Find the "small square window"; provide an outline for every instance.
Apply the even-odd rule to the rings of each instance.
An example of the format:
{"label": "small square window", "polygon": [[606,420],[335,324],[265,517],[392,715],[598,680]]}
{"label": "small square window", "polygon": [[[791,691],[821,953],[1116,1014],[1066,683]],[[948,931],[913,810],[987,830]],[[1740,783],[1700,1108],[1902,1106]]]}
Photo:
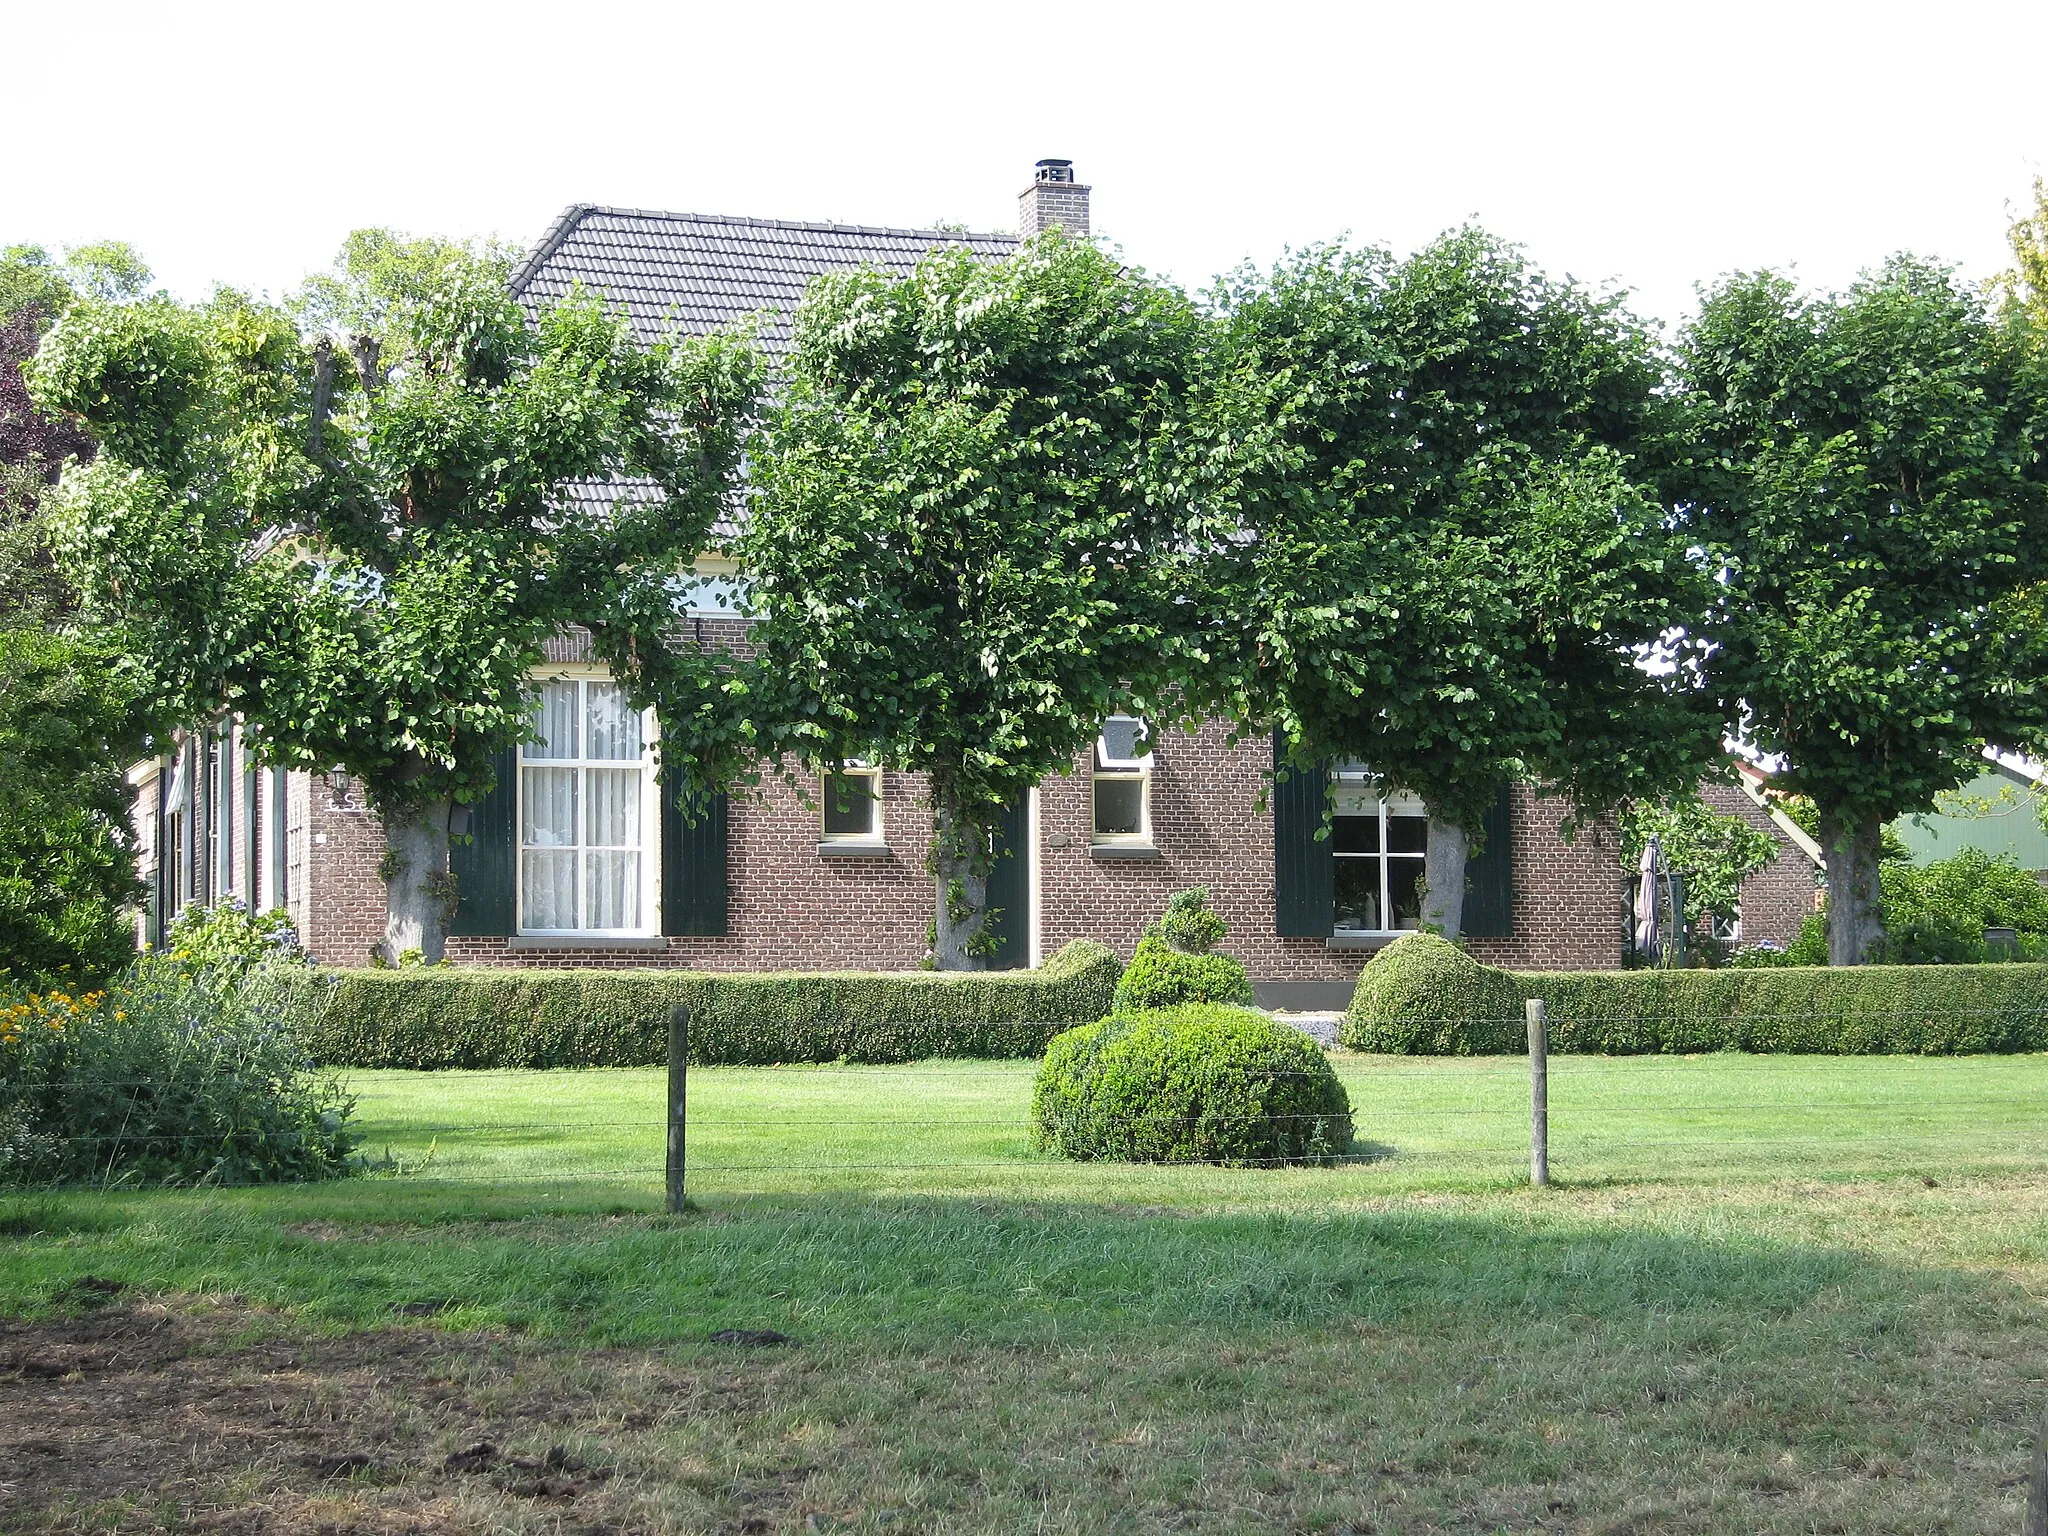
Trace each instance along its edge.
{"label": "small square window", "polygon": [[857,841],[878,842],[882,839],[880,770],[861,766],[849,766],[844,771],[824,774],[822,834],[825,841]]}
{"label": "small square window", "polygon": [[1093,841],[1098,844],[1144,844],[1150,841],[1149,796],[1151,745],[1147,723],[1132,716],[1114,716],[1104,722],[1096,744],[1093,779]]}

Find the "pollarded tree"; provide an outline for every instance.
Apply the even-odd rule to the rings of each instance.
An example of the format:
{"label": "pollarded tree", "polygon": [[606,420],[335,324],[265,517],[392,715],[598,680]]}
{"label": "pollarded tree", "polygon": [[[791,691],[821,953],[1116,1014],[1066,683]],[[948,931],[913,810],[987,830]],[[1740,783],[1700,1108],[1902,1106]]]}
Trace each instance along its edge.
{"label": "pollarded tree", "polygon": [[[491,756],[531,734],[530,671],[543,660],[543,641],[569,623],[589,622],[613,649],[626,595],[668,581],[699,550],[733,490],[757,374],[751,346],[727,335],[637,347],[622,317],[578,296],[529,317],[508,294],[502,263],[443,249],[434,277],[389,296],[376,329],[306,337],[285,313],[226,291],[204,305],[79,303],[44,343],[32,380],[44,408],[75,413],[101,442],[97,459],[69,469],[54,500],[61,554],[92,618],[167,712],[189,721],[223,709],[243,716],[262,760],[307,770],[340,767],[362,782],[385,827],[386,953],[438,959],[456,892],[447,869],[451,810],[492,788]],[[591,480],[632,487],[602,518],[577,516],[566,487]],[[677,729],[665,754],[689,776],[687,728]]]}
{"label": "pollarded tree", "polygon": [[951,970],[983,964],[990,839],[1004,809],[1049,773],[1067,768],[1113,712],[1147,712],[1176,655],[1177,610],[1155,567],[1174,523],[1173,430],[1201,325],[1184,297],[1084,244],[1046,235],[997,265],[942,249],[902,279],[865,270],[815,281],[797,321],[796,345],[735,553],[750,580],[764,671],[794,689],[795,755],[826,770],[855,757],[930,776],[937,964]]}
{"label": "pollarded tree", "polygon": [[1883,935],[1878,869],[1885,823],[1923,809],[1979,770],[1983,745],[2027,746],[2048,726],[2048,633],[2024,618],[2028,588],[2041,580],[2048,533],[2040,357],[1945,270],[1901,256],[1839,296],[1808,296],[1777,274],[1735,276],[1709,293],[1682,342],[1691,434],[1697,446],[1690,527],[1722,571],[1711,627],[1715,685],[1757,749],[1785,757],[1784,785],[1816,803],[1829,893],[1829,962],[1859,964]]}
{"label": "pollarded tree", "polygon": [[1418,794],[1430,809],[1422,922],[1454,937],[1461,931],[1466,867],[1486,811],[1515,778],[1536,778],[1588,815],[1687,784],[1720,748],[1684,632],[1704,603],[1702,575],[1672,532],[1655,484],[1670,451],[1655,346],[1618,303],[1542,277],[1512,249],[1470,229],[1447,236],[1399,264],[1382,252],[1320,247],[1289,259],[1267,275],[1247,271],[1218,294],[1230,335],[1210,413],[1218,529],[1206,544],[1204,587],[1238,718],[1273,722],[1301,763],[1356,759],[1391,787]]}

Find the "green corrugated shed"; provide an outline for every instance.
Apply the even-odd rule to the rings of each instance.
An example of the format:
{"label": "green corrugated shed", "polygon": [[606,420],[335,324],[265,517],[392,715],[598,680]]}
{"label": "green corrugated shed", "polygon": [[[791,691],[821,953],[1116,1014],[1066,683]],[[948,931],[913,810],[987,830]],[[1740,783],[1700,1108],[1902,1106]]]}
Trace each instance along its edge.
{"label": "green corrugated shed", "polygon": [[2035,871],[2048,870],[2048,836],[2041,823],[2042,790],[2023,774],[1995,766],[1942,800],[1944,810],[1897,819],[1892,828],[1906,844],[1916,865],[1948,858],[1966,847],[1976,847],[1993,856],[2008,852],[2021,868]]}

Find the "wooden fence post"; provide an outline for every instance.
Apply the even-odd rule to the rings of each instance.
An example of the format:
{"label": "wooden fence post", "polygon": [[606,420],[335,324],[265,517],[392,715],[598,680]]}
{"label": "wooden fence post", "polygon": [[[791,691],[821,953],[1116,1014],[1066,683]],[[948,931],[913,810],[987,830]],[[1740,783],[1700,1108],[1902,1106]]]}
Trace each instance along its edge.
{"label": "wooden fence post", "polygon": [[2028,1491],[2023,1536],[2048,1536],[2048,1421],[2045,1421],[2037,1434],[2028,1483]]}
{"label": "wooden fence post", "polygon": [[666,1211],[679,1214],[685,1210],[685,1131],[689,1008],[681,1004],[673,1010],[669,1020],[667,1077],[668,1093],[666,1169]]}
{"label": "wooden fence post", "polygon": [[1546,1005],[1543,999],[1529,999],[1525,1006],[1531,1079],[1531,1184],[1540,1188],[1549,1184],[1548,1152],[1547,1058],[1548,1050]]}

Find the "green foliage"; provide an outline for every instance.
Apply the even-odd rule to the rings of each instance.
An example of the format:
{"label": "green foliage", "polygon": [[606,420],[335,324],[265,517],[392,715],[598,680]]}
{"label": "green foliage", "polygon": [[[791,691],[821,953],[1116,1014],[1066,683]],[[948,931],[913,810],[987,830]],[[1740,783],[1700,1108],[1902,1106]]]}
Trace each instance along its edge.
{"label": "green foliage", "polygon": [[1052,1034],[1109,1010],[1119,970],[1114,954],[1101,945],[1078,941],[1065,946],[1036,971],[938,974],[789,973],[769,974],[435,967],[384,970],[302,971],[285,979],[302,1035],[315,1058],[330,1065],[427,1069],[633,1066],[665,1062],[668,1019],[677,1005],[691,1008],[690,1059],[705,1064],[835,1061],[898,1062],[937,1056],[1035,1056]]}
{"label": "green foliage", "polygon": [[453,241],[432,237],[412,237],[388,228],[362,228],[346,235],[331,271],[310,275],[286,304],[305,334],[385,334],[409,314],[433,303],[448,272],[468,268],[495,277],[501,287],[508,282],[519,251],[494,241]]}
{"label": "green foliage", "polygon": [[1878,957],[1892,963],[1981,963],[1997,958],[1983,940],[1985,928],[2010,927],[2019,935],[2019,952],[2039,959],[2048,935],[2048,891],[2007,853],[1994,858],[1980,849],[1966,848],[1947,859],[1919,866],[1904,862],[1886,863],[1881,872],[1887,933]]}
{"label": "green foliage", "polygon": [[1748,969],[1796,966],[1825,966],[1828,962],[1828,945],[1825,913],[1808,913],[1802,920],[1800,935],[1784,949],[1762,944],[1738,948],[1728,956],[1727,965],[1739,969]]}
{"label": "green foliage", "polygon": [[103,982],[133,958],[134,930],[131,908],[143,894],[136,873],[125,766],[143,753],[143,723],[125,680],[99,647],[41,629],[0,629],[0,847],[0,974],[23,979],[62,979],[73,988]]}
{"label": "green foliage", "polygon": [[1900,814],[1925,809],[1980,769],[1983,744],[2023,745],[2048,726],[2048,628],[2016,621],[2015,605],[2042,576],[2048,541],[2048,480],[2039,450],[2043,379],[2035,357],[1951,272],[1900,256],[1839,296],[1809,297],[1775,273],[1734,276],[1709,293],[1681,348],[1693,459],[1688,473],[1687,526],[1721,576],[1704,630],[1717,642],[1710,674],[1731,720],[1741,719],[1755,748],[1784,757],[1783,783],[1815,801],[1828,862],[1835,960],[1854,964],[1878,938],[1878,829]]}
{"label": "green foliage", "polygon": [[1354,1137],[1348,1096],[1321,1050],[1302,1033],[1246,1008],[1202,1004],[1155,1011],[1121,1012],[1058,1036],[1048,1044],[1034,1087],[1032,1114],[1037,1145],[1073,1159],[1267,1166],[1324,1161],[1347,1153]]}
{"label": "green foliage", "polygon": [[1522,1049],[1526,1042],[1523,993],[1514,975],[1477,962],[1457,946],[1434,934],[1414,933],[1394,941],[1365,964],[1341,1029],[1342,1043],[1358,1050],[1410,1054],[1492,1054]]}
{"label": "green foliage", "polygon": [[1201,886],[1177,892],[1171,896],[1161,917],[1146,928],[1146,935],[1161,939],[1175,950],[1185,955],[1207,955],[1229,932],[1223,919],[1209,908],[1209,887]]}
{"label": "green foliage", "polygon": [[310,963],[287,911],[278,908],[253,915],[240,897],[228,896],[210,905],[193,903],[183,908],[171,923],[156,961],[195,981],[206,978],[225,984],[239,983],[260,965],[301,965]]}
{"label": "green foliage", "polygon": [[104,241],[66,248],[63,259],[55,258],[45,247],[29,243],[0,247],[0,325],[26,309],[53,319],[64,312],[80,295],[111,303],[142,296],[154,276],[132,247],[120,241]]}
{"label": "green foliage", "polygon": [[[69,470],[51,502],[59,552],[91,622],[119,649],[130,676],[168,713],[191,720],[226,706],[244,717],[263,761],[321,772],[338,765],[363,782],[387,829],[411,821],[442,830],[406,884],[419,898],[410,916],[439,954],[426,878],[445,866],[445,810],[491,789],[491,758],[529,731],[528,672],[543,660],[543,641],[573,622],[587,625],[602,656],[660,649],[675,621],[677,573],[703,548],[733,489],[759,372],[751,344],[728,334],[637,344],[625,317],[578,293],[529,316],[505,288],[502,262],[430,242],[407,247],[372,241],[345,254],[343,274],[307,311],[379,326],[345,339],[304,337],[286,312],[227,290],[189,309],[162,297],[124,306],[82,299],[45,340],[30,383],[44,409],[78,412],[102,443],[98,459]],[[705,755],[696,751],[699,716],[728,714],[717,662],[677,658],[661,739],[673,781],[720,774],[733,755],[717,730]],[[627,479],[637,488],[609,517],[563,517],[565,485]]]}
{"label": "green foliage", "polygon": [[1625,808],[1620,818],[1623,872],[1637,871],[1642,853],[1651,836],[1659,840],[1669,867],[1685,874],[1686,918],[1689,925],[1708,915],[1727,916],[1739,905],[1742,882],[1774,859],[1779,843],[1770,835],[1752,827],[1740,817],[1716,813],[1695,793],[1674,795],[1660,801],[1636,800]]}
{"label": "green foliage", "polygon": [[239,985],[218,974],[187,975],[181,968],[144,961],[102,995],[0,993],[0,1183],[55,1183],[224,1185],[327,1178],[349,1173],[356,1139],[348,1124],[354,1101],[330,1078],[312,1071],[271,990],[257,981]]}
{"label": "green foliage", "polygon": [[[1591,810],[1689,782],[1718,752],[1718,727],[1689,683],[1692,641],[1676,641],[1704,601],[1703,578],[1669,528],[1655,480],[1669,432],[1654,339],[1617,302],[1542,276],[1518,252],[1473,229],[1447,235],[1399,264],[1382,251],[1312,248],[1265,274],[1241,271],[1216,294],[1228,328],[1204,425],[1219,528],[1190,547],[1203,553],[1197,588],[1212,607],[1219,707],[1236,719],[1272,719],[1302,761],[1364,761],[1395,787],[1419,793],[1439,817],[1475,835],[1504,782],[1534,775]],[[1659,676],[1635,663],[1645,650],[1672,664]]]}
{"label": "green foliage", "polygon": [[1400,940],[1366,966],[1344,1028],[1344,1043],[1359,1049],[1421,1055],[1517,1054],[1526,1049],[1523,1000],[1538,996],[1546,1001],[1550,1048],[1555,1052],[1623,1055],[1727,1050],[1824,1054],[1955,1054],[2048,1050],[2048,966],[2013,964],[1924,967],[1885,965],[1855,968],[1741,964],[1719,970],[1654,970],[1512,974],[1482,966],[1440,939],[1418,934]]}
{"label": "green foliage", "polygon": [[1244,963],[1226,955],[1183,952],[1159,937],[1148,935],[1140,940],[1133,958],[1117,985],[1114,1007],[1118,1013],[1197,1003],[1250,1005],[1253,999],[1252,985]]}
{"label": "green foliage", "polygon": [[1066,769],[1113,712],[1146,713],[1174,662],[1187,615],[1156,567],[1175,525],[1175,429],[1202,328],[1184,296],[1088,245],[1048,235],[1001,263],[980,262],[958,246],[932,252],[906,277],[864,269],[817,278],[799,314],[787,382],[754,470],[754,498],[734,552],[749,579],[762,681],[789,691],[757,713],[790,722],[784,748],[817,769],[858,758],[931,775],[936,890],[963,880],[965,917],[947,900],[936,947],[942,969],[967,963],[984,908],[987,849],[1002,812],[1048,774]]}

